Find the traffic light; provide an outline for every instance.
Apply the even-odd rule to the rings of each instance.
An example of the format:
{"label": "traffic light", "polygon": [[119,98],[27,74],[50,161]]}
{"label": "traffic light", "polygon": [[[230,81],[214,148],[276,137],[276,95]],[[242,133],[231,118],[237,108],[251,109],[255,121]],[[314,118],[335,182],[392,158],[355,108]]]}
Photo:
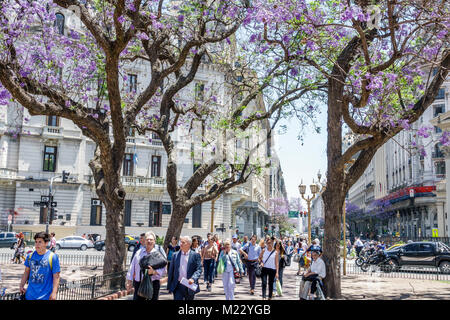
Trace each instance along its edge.
{"label": "traffic light", "polygon": [[70,175],[70,172],[63,171],[62,174],[62,181],[63,183],[67,183],[68,176]]}
{"label": "traffic light", "polygon": [[57,219],[57,214],[58,210],[55,208],[51,208],[50,211],[50,219],[49,224],[52,224],[52,221]]}

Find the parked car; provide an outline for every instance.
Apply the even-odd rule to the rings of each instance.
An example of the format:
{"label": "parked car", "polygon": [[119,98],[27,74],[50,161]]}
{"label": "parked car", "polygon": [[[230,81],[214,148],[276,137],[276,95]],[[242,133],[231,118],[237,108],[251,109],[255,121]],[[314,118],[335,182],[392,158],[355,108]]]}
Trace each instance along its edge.
{"label": "parked car", "polygon": [[[139,241],[128,235],[125,235],[124,240],[127,245],[128,243],[128,251],[130,251],[132,252],[139,242]],[[105,251],[105,240],[99,240],[101,241],[96,241],[94,244],[95,249],[96,249],[99,251]]]}
{"label": "parked car", "polygon": [[1,232],[0,235],[0,247],[8,247],[12,249],[14,249],[14,245],[15,245],[17,241],[16,234],[15,232]]}
{"label": "parked car", "polygon": [[56,248],[57,250],[62,249],[79,249],[83,251],[89,248],[93,248],[94,244],[89,240],[83,238],[79,236],[68,236],[56,241]]}
{"label": "parked car", "polygon": [[386,251],[385,250],[387,256],[391,258],[395,265],[395,269],[397,270],[404,266],[436,267],[438,267],[441,272],[450,274],[450,248],[442,242],[414,242]]}

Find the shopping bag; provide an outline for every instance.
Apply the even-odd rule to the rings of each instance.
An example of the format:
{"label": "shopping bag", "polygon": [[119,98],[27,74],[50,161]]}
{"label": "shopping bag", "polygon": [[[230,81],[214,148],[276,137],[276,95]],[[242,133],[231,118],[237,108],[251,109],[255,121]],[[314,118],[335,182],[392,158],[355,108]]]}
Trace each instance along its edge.
{"label": "shopping bag", "polygon": [[153,285],[151,279],[152,278],[148,275],[148,271],[147,268],[144,272],[144,276],[140,284],[138,292],[138,295],[147,299],[152,299],[153,295]]}
{"label": "shopping bag", "polygon": [[276,283],[276,288],[278,296],[282,296],[282,289],[280,281],[277,278]]}
{"label": "shopping bag", "polygon": [[224,259],[219,259],[219,263],[217,268],[217,272],[218,274],[222,274],[225,270],[225,266],[223,260]]}

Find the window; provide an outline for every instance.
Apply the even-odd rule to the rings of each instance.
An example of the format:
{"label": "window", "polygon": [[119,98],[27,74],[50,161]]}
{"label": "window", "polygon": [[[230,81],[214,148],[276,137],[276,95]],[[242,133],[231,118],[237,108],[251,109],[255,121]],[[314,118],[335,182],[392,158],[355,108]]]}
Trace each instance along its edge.
{"label": "window", "polygon": [[125,154],[124,162],[123,167],[123,176],[133,176],[133,154]]}
{"label": "window", "polygon": [[445,112],[445,104],[438,104],[433,107],[434,113],[434,117],[435,117],[440,114]]}
{"label": "window", "polygon": [[204,100],[204,87],[205,87],[203,83],[196,83],[195,86],[195,100],[202,101]]}
{"label": "window", "polygon": [[131,214],[132,200],[125,200],[125,207],[124,224],[126,226],[131,226]]}
{"label": "window", "polygon": [[201,228],[202,226],[201,219],[201,215],[202,211],[201,204],[197,204],[199,205],[195,205],[192,210],[192,228]]}
{"label": "window", "polygon": [[59,126],[59,117],[57,116],[47,116],[47,126],[51,126],[55,127]]}
{"label": "window", "polygon": [[45,146],[44,149],[43,169],[43,171],[51,172],[55,172],[56,168],[56,163],[57,147],[51,146]]}
{"label": "window", "polygon": [[439,175],[445,175],[445,161],[438,161],[440,162],[436,162],[436,174]]}
{"label": "window", "polygon": [[161,227],[162,225],[161,220],[162,222],[161,215],[161,202],[155,201],[150,201],[149,210],[149,227]]}
{"label": "window", "polygon": [[59,34],[64,35],[64,31],[65,19],[64,15],[60,13],[56,13],[56,19],[54,23],[54,26]]}
{"label": "window", "polygon": [[151,176],[154,177],[160,177],[161,175],[161,156],[152,156],[151,172]]}
{"label": "window", "polygon": [[426,252],[433,252],[434,250],[433,246],[430,244],[420,244],[420,248],[419,251]]}
{"label": "window", "polygon": [[418,251],[418,244],[412,244],[405,246],[405,252],[413,252]]}
{"label": "window", "polygon": [[444,99],[445,97],[445,88],[444,90],[443,88],[439,90],[437,95],[435,99]]}
{"label": "window", "polygon": [[98,199],[91,199],[91,210],[90,225],[95,226],[99,226],[101,225],[102,217],[102,208],[101,201]]}
{"label": "window", "polygon": [[128,92],[132,92],[136,93],[137,91],[137,75],[133,74],[128,74]]}
{"label": "window", "polygon": [[435,127],[435,133],[441,133],[442,131],[442,129],[436,126]]}
{"label": "window", "polygon": [[5,238],[5,234],[1,233],[0,235],[0,239],[4,239]]}
{"label": "window", "polygon": [[171,212],[171,203],[169,202],[163,202],[162,207],[162,214],[169,214],[170,216]]}

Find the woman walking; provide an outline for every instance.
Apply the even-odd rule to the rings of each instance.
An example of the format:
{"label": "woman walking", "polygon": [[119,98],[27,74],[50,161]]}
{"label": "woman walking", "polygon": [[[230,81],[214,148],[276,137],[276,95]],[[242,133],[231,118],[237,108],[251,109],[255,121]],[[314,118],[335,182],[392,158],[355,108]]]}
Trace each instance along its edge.
{"label": "woman walking", "polygon": [[210,234],[207,239],[208,243],[203,247],[201,256],[203,268],[204,268],[205,280],[207,284],[207,291],[211,292],[211,286],[213,281],[214,271],[214,263],[217,258],[219,252],[216,243],[215,244],[214,239]]}
{"label": "woman walking", "polygon": [[173,253],[178,251],[180,250],[180,246],[178,244],[178,238],[175,236],[173,236],[171,240],[171,242],[166,250],[166,253],[168,261],[167,270],[169,270],[170,264],[172,257]]}
{"label": "woman walking", "polygon": [[279,260],[279,256],[275,249],[273,245],[274,237],[267,239],[266,242],[266,246],[261,253],[259,258],[260,264],[262,267],[261,277],[262,283],[262,292],[263,300],[266,300],[266,288],[268,285],[269,291],[269,295],[268,299],[271,300],[273,295],[273,287],[275,279],[278,279]]}
{"label": "woman walking", "polygon": [[199,241],[197,237],[192,237],[191,251],[192,249],[195,252],[200,254],[201,252],[201,248],[199,244]]}
{"label": "woman walking", "polygon": [[[275,249],[277,253],[279,258],[278,263],[278,279],[280,282],[281,288],[283,284],[283,273],[284,269],[286,266],[286,262],[287,256],[285,252],[284,246],[280,240],[275,241]],[[272,289],[276,290],[276,284],[274,281],[274,288]]]}
{"label": "woman walking", "polygon": [[235,280],[235,271],[242,275],[243,271],[242,263],[240,259],[239,254],[236,250],[231,248],[231,242],[227,239],[224,243],[224,249],[220,253],[219,260],[219,264],[221,261],[224,265],[224,271],[222,277],[223,285],[225,293],[226,300],[234,300]]}

